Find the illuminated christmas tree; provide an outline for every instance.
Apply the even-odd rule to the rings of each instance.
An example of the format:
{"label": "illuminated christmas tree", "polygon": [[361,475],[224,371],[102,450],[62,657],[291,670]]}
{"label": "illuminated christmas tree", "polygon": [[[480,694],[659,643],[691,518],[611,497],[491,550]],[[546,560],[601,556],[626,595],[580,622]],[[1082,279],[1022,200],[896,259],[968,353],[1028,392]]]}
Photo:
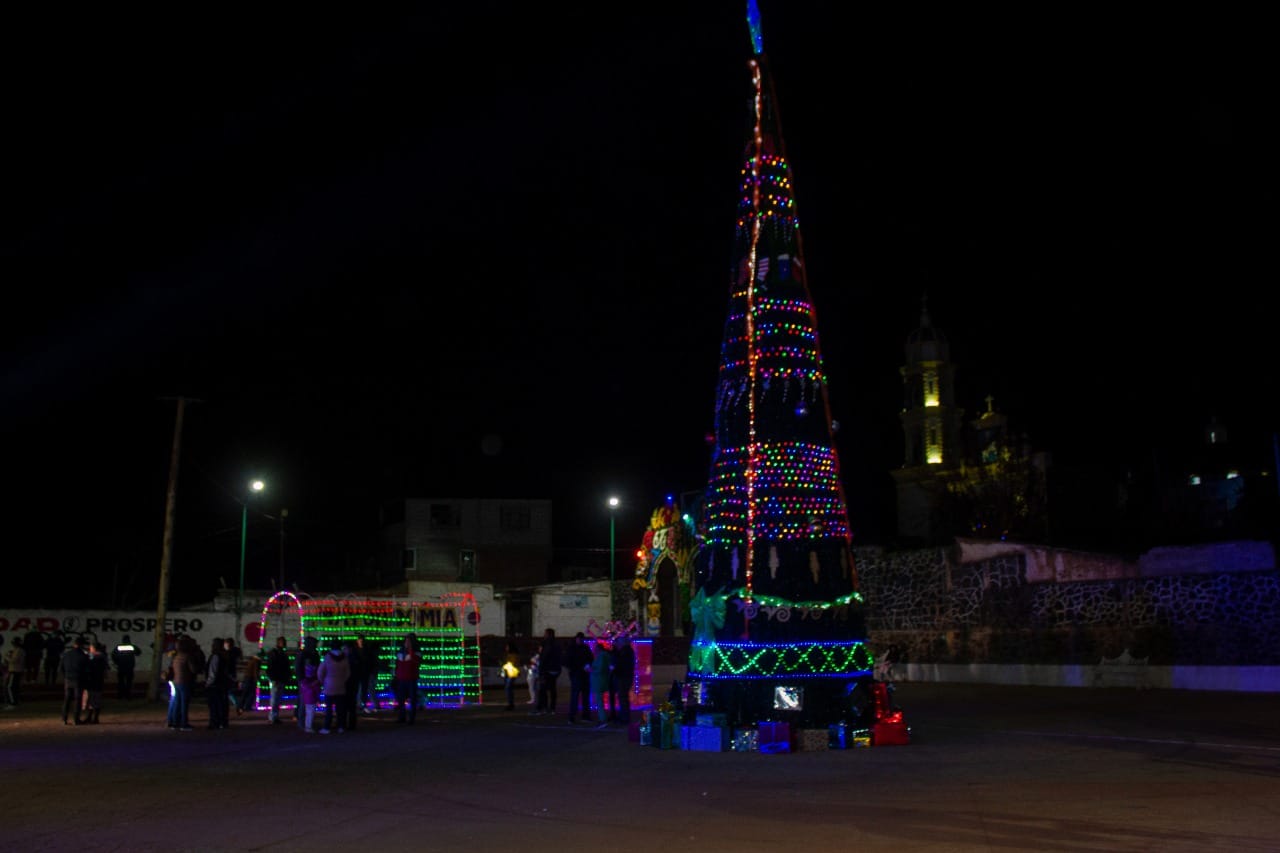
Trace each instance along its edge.
{"label": "illuminated christmas tree", "polygon": [[786,156],[773,83],[763,50],[759,16],[755,2],[747,3],[751,41],[752,127],[746,147],[732,268],[728,316],[724,328],[715,407],[715,440],[703,519],[704,543],[695,560],[695,590],[690,609],[694,629],[689,668],[689,680],[701,686],[702,702],[724,710],[736,724],[789,717],[809,726],[860,722],[869,701],[872,660],[864,641],[864,623],[851,546],[851,537],[812,299],[807,284],[791,167]]}

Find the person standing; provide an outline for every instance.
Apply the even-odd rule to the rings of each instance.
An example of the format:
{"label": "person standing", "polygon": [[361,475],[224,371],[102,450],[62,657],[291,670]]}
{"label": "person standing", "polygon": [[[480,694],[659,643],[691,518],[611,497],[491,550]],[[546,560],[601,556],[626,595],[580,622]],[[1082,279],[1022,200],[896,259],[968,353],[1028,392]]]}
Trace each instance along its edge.
{"label": "person standing", "polygon": [[82,687],[84,717],[83,722],[87,724],[98,724],[107,673],[109,666],[104,643],[98,639],[89,644],[89,652]]}
{"label": "person standing", "polygon": [[610,720],[626,725],[630,723],[631,696],[635,674],[635,654],[630,637],[625,634],[619,634],[614,640],[612,652],[613,662],[613,672],[610,685]]}
{"label": "person standing", "polygon": [[[376,645],[368,642],[362,634],[356,638],[356,648],[358,652],[361,664],[362,674],[355,700],[357,711],[367,715],[380,708],[376,692],[376,678],[379,665],[378,650]],[[369,710],[372,705],[374,710]]]}
{"label": "person standing", "polygon": [[356,728],[360,710],[358,706],[360,687],[364,680],[364,668],[362,659],[355,640],[348,640],[344,642],[343,651],[348,661],[349,673],[346,683],[344,707],[345,715],[339,722],[339,728],[344,726],[353,732]]}
{"label": "person standing", "polygon": [[117,675],[117,695],[120,700],[130,700],[134,681],[136,660],[138,656],[138,650],[131,642],[130,635],[126,634],[121,637],[121,642],[113,650],[111,656]]}
{"label": "person standing", "polygon": [[416,649],[416,636],[408,633],[395,659],[394,682],[395,704],[398,724],[414,725],[419,699],[419,690],[418,686],[421,658]]}
{"label": "person standing", "polygon": [[598,723],[597,728],[604,728],[608,725],[607,718],[614,711],[608,702],[608,695],[613,668],[613,658],[606,638],[601,637],[596,640],[595,654],[591,666],[590,680],[592,699],[596,706]]}
{"label": "person standing", "polygon": [[514,641],[508,641],[506,653],[502,669],[504,684],[504,690],[506,702],[505,709],[509,711],[514,710],[514,688],[516,679],[520,673],[520,657],[517,645]]}
{"label": "person standing", "polygon": [[[321,661],[321,657],[318,651],[318,640],[313,636],[306,636],[303,641],[303,646],[294,664],[294,673],[295,683],[300,684],[309,664],[314,666],[317,672]],[[305,726],[304,711],[299,700],[295,705],[294,714],[299,726]]]}
{"label": "person standing", "polygon": [[238,695],[236,709],[236,715],[241,716],[247,711],[256,710],[256,704],[258,684],[263,662],[261,650],[256,650],[246,658],[238,686]]}
{"label": "person standing", "polygon": [[584,632],[577,632],[566,653],[564,664],[568,672],[570,686],[568,719],[571,724],[576,722],[579,714],[584,722],[589,721],[591,700],[590,691],[590,681],[593,657],[590,649],[587,645]]}
{"label": "person standing", "polygon": [[228,709],[233,705],[239,710],[239,675],[243,660],[243,652],[233,637],[228,637],[223,640],[225,655],[227,659]]}
{"label": "person standing", "polygon": [[313,660],[307,659],[303,661],[303,671],[298,684],[298,701],[301,712],[299,719],[300,726],[304,732],[308,734],[315,733],[315,716],[322,689],[322,684],[318,677],[318,666]]}
{"label": "person standing", "polygon": [[193,685],[198,673],[194,656],[199,647],[189,635],[178,636],[170,665],[166,671],[171,685],[171,696],[168,723],[170,728],[181,731],[192,731],[189,721],[189,711]]}
{"label": "person standing", "polygon": [[561,654],[559,645],[553,628],[547,628],[544,633],[543,641],[539,651],[539,700],[534,714],[554,714],[557,701],[557,680],[561,670]]}
{"label": "person standing", "polygon": [[10,709],[15,708],[20,704],[21,694],[21,686],[25,670],[25,650],[22,636],[15,635],[4,657],[4,663],[7,668],[5,676],[5,693],[6,707]]}
{"label": "person standing", "polygon": [[333,730],[335,718],[338,733],[344,732],[347,718],[346,691],[350,673],[349,662],[340,641],[335,639],[330,649],[322,659],[317,674],[323,686],[325,709],[325,722],[320,734],[328,734]]}
{"label": "person standing", "polygon": [[527,685],[530,697],[527,704],[536,706],[538,694],[538,672],[539,656],[536,651],[530,659],[526,667],[526,673]]}
{"label": "person standing", "polygon": [[45,651],[46,639],[43,633],[36,628],[32,628],[25,636],[23,644],[25,650],[24,665],[27,683],[35,683],[38,679],[41,661]]}
{"label": "person standing", "polygon": [[82,724],[80,713],[82,686],[88,662],[88,658],[83,649],[83,639],[78,635],[72,642],[71,648],[65,651],[59,663],[59,669],[62,674],[64,689],[64,698],[62,716],[64,725],[74,724],[78,726]]}
{"label": "person standing", "polygon": [[270,694],[270,707],[268,719],[270,723],[276,724],[280,723],[279,715],[282,695],[287,686],[291,670],[291,662],[285,636],[278,636],[274,647],[267,654],[266,668]]}
{"label": "person standing", "polygon": [[61,657],[66,649],[66,642],[65,635],[59,630],[50,633],[45,642],[44,670],[46,687],[54,687],[56,683],[57,672]]}
{"label": "person standing", "polygon": [[229,724],[229,691],[231,683],[229,672],[229,658],[222,638],[215,638],[211,644],[206,666],[206,678],[205,683],[206,699],[209,710],[208,729],[214,730],[227,728]]}

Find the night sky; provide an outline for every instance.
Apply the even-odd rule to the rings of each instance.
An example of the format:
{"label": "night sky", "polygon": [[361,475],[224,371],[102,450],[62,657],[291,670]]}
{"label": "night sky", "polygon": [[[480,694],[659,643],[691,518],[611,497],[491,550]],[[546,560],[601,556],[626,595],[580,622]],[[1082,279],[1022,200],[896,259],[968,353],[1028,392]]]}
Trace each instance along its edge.
{"label": "night sky", "polygon": [[[620,494],[619,541],[637,540],[662,496],[704,487],[749,93],[743,2],[634,4],[574,14],[543,4],[449,4],[450,9],[183,11],[171,18],[116,9],[24,19],[5,13],[5,181],[0,253],[6,285],[0,413],[8,493],[6,598],[34,603],[140,603],[155,593],[176,395],[189,396],[178,501],[175,603],[205,600],[238,570],[239,494],[250,475],[271,483],[251,521],[249,586],[276,576],[276,511],[289,507],[290,574],[319,589],[341,574],[346,554],[372,527],[380,501],[409,497],[543,497],[555,500],[557,547],[587,552],[608,547],[607,495]],[[933,320],[951,339],[961,406],[976,415],[986,396],[1056,460],[1097,459],[1116,467],[1194,446],[1215,416],[1245,457],[1267,466],[1277,421],[1271,377],[1276,213],[1275,50],[1262,48],[1262,22],[1057,13],[979,17],[871,16],[853,4],[761,2],[765,47],[775,74],[856,543],[877,543],[893,528],[890,470],[902,464],[900,364],[925,293]]]}

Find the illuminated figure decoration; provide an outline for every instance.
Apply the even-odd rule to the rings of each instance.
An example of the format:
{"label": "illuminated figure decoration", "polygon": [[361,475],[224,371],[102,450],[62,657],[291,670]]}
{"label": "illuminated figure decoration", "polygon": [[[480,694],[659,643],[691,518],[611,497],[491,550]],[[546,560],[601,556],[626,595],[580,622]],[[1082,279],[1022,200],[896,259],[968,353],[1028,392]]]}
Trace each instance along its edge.
{"label": "illuminated figure decoration", "polygon": [[[703,521],[705,539],[694,558],[694,594],[689,606],[693,629],[688,676],[732,723],[752,723],[785,712],[804,725],[819,726],[840,722],[862,723],[871,698],[872,657],[866,645],[862,601],[858,592],[847,509],[833,437],[834,429],[818,338],[816,314],[808,287],[791,168],[785,151],[773,83],[766,60],[758,10],[753,0],[747,4],[751,44],[752,123],[745,154],[731,271],[729,308],[723,334],[715,410],[714,444]],[[777,707],[777,696],[788,696],[795,706]]]}
{"label": "illuminated figure decoration", "polygon": [[687,613],[691,589],[693,561],[697,542],[691,519],[681,512],[673,497],[668,496],[664,505],[654,510],[640,548],[636,551],[637,561],[632,587],[640,599],[639,608],[646,636],[672,636],[677,634],[677,616]]}
{"label": "illuminated figure decoration", "polygon": [[[426,601],[402,601],[393,599],[303,598],[282,590],[265,603],[260,618],[261,641],[284,635],[294,655],[301,649],[304,637],[316,637],[320,649],[330,648],[333,642],[365,637],[366,645],[378,650],[375,690],[380,702],[391,704],[395,654],[408,634],[415,635],[422,662],[418,695],[427,707],[457,707],[481,703],[481,676],[478,607],[471,593],[446,593]],[[258,687],[258,710],[266,710],[270,689],[263,672]],[[292,683],[282,699],[282,707],[296,707],[296,685]]]}

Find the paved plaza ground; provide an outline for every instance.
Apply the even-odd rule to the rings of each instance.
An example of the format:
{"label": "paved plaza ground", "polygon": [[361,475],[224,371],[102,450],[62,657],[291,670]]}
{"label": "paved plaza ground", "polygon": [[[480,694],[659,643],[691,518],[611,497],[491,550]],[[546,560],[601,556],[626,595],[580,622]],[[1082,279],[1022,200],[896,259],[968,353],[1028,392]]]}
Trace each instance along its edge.
{"label": "paved plaza ground", "polygon": [[569,725],[564,716],[528,716],[526,705],[507,713],[496,691],[478,708],[423,711],[414,727],[397,725],[385,710],[345,734],[307,735],[288,724],[272,726],[259,714],[233,720],[228,730],[207,731],[203,703],[195,703],[192,733],[167,730],[161,704],[107,702],[100,726],[62,726],[59,700],[41,696],[0,715],[0,763],[10,787],[0,801],[0,851],[314,851],[327,849],[465,851],[735,851],[1059,851],[1280,850],[1280,695],[1157,690],[1043,688],[901,683],[896,694],[913,732],[911,746],[771,755],[666,751],[629,743],[625,729]]}

